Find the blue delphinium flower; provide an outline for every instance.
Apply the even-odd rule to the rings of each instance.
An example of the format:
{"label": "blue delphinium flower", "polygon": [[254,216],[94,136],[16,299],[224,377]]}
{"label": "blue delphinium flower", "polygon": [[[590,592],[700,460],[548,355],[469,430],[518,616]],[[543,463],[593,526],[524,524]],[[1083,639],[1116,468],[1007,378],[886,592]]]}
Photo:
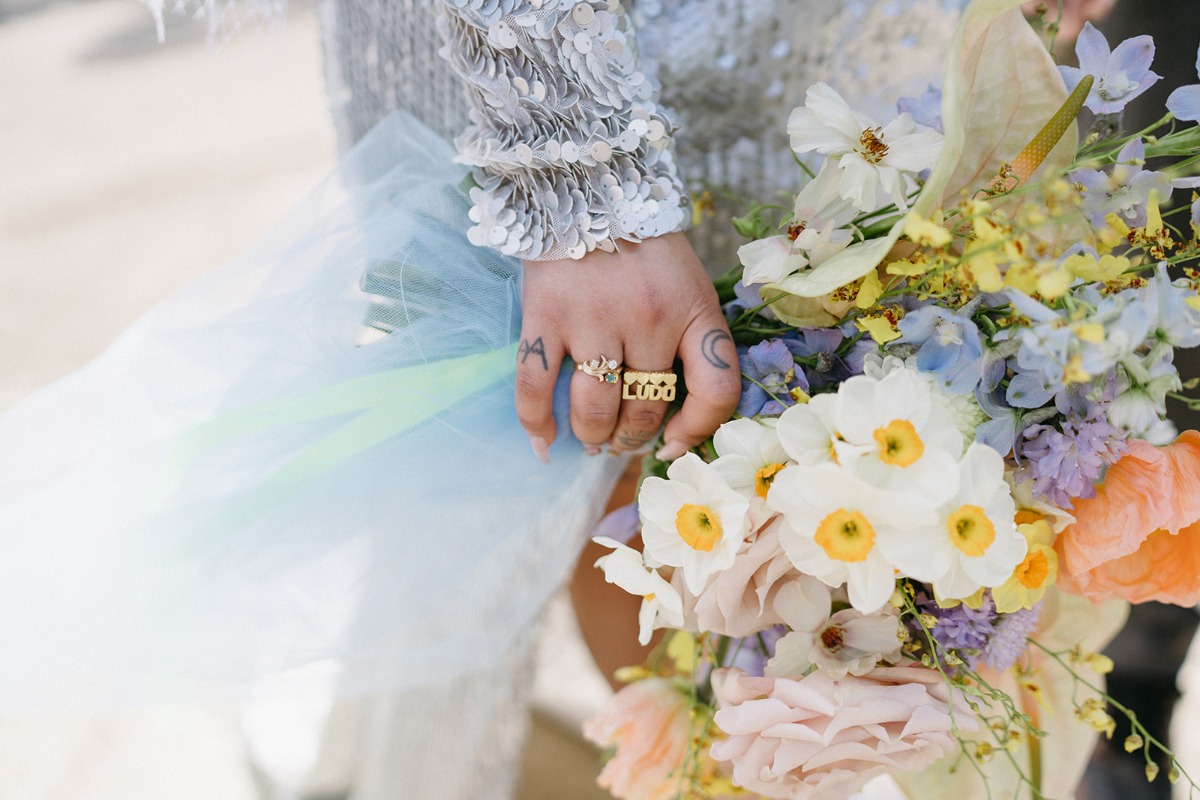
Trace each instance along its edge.
{"label": "blue delphinium flower", "polygon": [[926,91],[919,97],[908,97],[900,98],[897,102],[897,108],[899,112],[909,114],[917,124],[933,129],[943,134],[942,105],[943,94],[940,88],[930,85]]}
{"label": "blue delphinium flower", "polygon": [[946,390],[955,394],[971,393],[981,380],[981,361],[983,354],[983,340],[975,323],[968,317],[935,305],[928,305],[909,312],[899,321],[898,328],[902,336],[897,342],[916,346],[916,365],[920,370],[936,375]]}
{"label": "blue delphinium flower", "polygon": [[1085,317],[1068,319],[1065,311],[1056,312],[1020,292],[1007,289],[1006,294],[1015,309],[1033,323],[1029,326],[1003,331],[996,337],[997,342],[1013,338],[1019,345],[1015,358],[1009,362],[1015,371],[1006,393],[1006,403],[1016,408],[1038,408],[1059,397],[1072,379],[1069,370],[1076,381],[1107,373],[1116,365],[1129,358],[1143,345],[1150,332],[1150,317],[1147,309],[1130,290],[1117,295],[1103,295],[1091,284],[1079,288],[1072,294],[1080,306],[1092,309]]}
{"label": "blue delphinium flower", "polygon": [[1151,193],[1155,191],[1160,199],[1169,197],[1172,190],[1171,179],[1165,173],[1143,169],[1145,150],[1142,139],[1130,140],[1119,152],[1116,163],[1107,171],[1088,169],[1077,170],[1070,173],[1070,178],[1083,186],[1083,210],[1094,226],[1100,227],[1109,213],[1115,213],[1131,227],[1144,227],[1147,221],[1147,211]]}
{"label": "blue delphinium flower", "polygon": [[876,349],[871,341],[856,343],[844,358],[837,353],[847,338],[841,330],[829,328],[800,329],[783,341],[793,355],[800,358],[815,359],[815,363],[803,368],[811,389],[816,390],[840,383],[852,376],[862,372],[862,363],[866,351]]}
{"label": "blue delphinium flower", "polygon": [[1034,607],[999,616],[994,625],[994,632],[984,649],[983,660],[988,667],[999,672],[1007,671],[1028,649],[1027,639],[1037,626],[1042,604],[1038,602]]}
{"label": "blue delphinium flower", "polygon": [[1058,428],[1042,424],[1027,428],[1018,444],[1018,457],[1024,460],[1033,482],[1033,491],[1036,496],[1056,506],[1070,509],[1075,498],[1095,497],[1094,482],[1100,478],[1106,466],[1116,461],[1126,450],[1124,432],[1108,423],[1104,404],[1094,404],[1091,413],[1084,417],[1071,414]]}
{"label": "blue delphinium flower", "polygon": [[1173,363],[1174,348],[1159,344],[1147,356],[1126,358],[1116,372],[1115,395],[1107,412],[1109,422],[1137,438],[1145,439],[1153,444],[1164,444],[1174,438],[1174,427],[1165,420],[1167,394],[1180,389],[1182,385],[1178,372]]}
{"label": "blue delphinium flower", "polygon": [[1159,264],[1153,279],[1143,288],[1137,291],[1137,302],[1146,312],[1149,319],[1150,335],[1155,339],[1173,348],[1188,348],[1200,346],[1200,312],[1187,303],[1188,299],[1196,296],[1196,292],[1184,284],[1177,285],[1172,283],[1165,264]]}
{"label": "blue delphinium flower", "polygon": [[[1200,121],[1200,84],[1193,84],[1180,87],[1174,90],[1168,98],[1166,105],[1168,110],[1179,120]],[[1200,50],[1198,49],[1196,66],[1198,77],[1200,77]]]}
{"label": "blue delphinium flower", "polygon": [[742,393],[737,410],[742,416],[767,415],[778,414],[795,402],[790,393],[794,388],[806,392],[810,388],[803,372],[797,368],[791,352],[781,339],[770,339],[748,348],[739,348],[739,359],[742,376]]}
{"label": "blue delphinium flower", "polygon": [[1068,90],[1074,90],[1085,75],[1094,75],[1095,82],[1084,104],[1096,114],[1115,114],[1121,112],[1129,102],[1143,93],[1162,77],[1149,70],[1156,51],[1152,37],[1144,35],[1125,40],[1111,52],[1106,37],[1089,22],[1085,25],[1076,42],[1076,52],[1080,67],[1059,66]]}
{"label": "blue delphinium flower", "polygon": [[755,285],[748,285],[738,280],[733,287],[735,297],[722,308],[727,319],[731,321],[750,309],[757,309],[756,313],[769,320],[777,319],[770,307],[765,303],[761,293],[761,286]]}

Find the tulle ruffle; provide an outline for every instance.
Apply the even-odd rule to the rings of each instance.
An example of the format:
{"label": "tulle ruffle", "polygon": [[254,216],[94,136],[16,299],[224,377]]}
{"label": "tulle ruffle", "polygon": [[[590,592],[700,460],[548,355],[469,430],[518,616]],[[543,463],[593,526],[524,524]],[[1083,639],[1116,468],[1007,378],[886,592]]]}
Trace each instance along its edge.
{"label": "tulle ruffle", "polygon": [[378,125],[299,208],[243,257],[149,312],[90,366],[34,395],[0,420],[0,708],[104,706],[120,703],[318,690],[351,694],[413,687],[484,667],[531,623],[546,598],[563,580],[621,467],[617,459],[588,459],[564,431],[547,467],[534,458],[512,408],[514,345],[519,329],[519,262],[467,244],[467,203],[452,148],[411,117],[396,113]]}

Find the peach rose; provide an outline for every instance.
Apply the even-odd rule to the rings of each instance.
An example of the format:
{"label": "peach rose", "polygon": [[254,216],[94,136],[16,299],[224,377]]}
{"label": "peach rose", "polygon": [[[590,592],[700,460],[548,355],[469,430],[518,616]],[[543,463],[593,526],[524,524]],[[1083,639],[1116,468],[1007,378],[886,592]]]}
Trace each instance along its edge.
{"label": "peach rose", "polygon": [[680,787],[679,770],[684,763],[689,747],[689,701],[672,680],[661,678],[649,678],[628,685],[616,693],[602,713],[584,722],[583,733],[586,738],[603,748],[616,747],[615,753],[597,779],[598,785],[620,800],[673,800]]}
{"label": "peach rose", "polygon": [[780,546],[777,534],[778,522],[772,522],[754,540],[743,544],[731,566],[713,576],[699,597],[689,594],[677,572],[672,583],[683,595],[685,617],[688,629],[707,631],[737,638],[748,636],[782,622],[772,605],[780,586],[801,577]]}
{"label": "peach rose", "polygon": [[1127,454],[1110,467],[1095,497],[1075,501],[1073,511],[1077,520],[1060,534],[1054,545],[1060,557],[1059,584],[1063,589],[1096,601],[1115,597],[1138,603],[1154,600],[1188,606],[1200,603],[1200,432],[1186,431],[1172,444],[1159,449],[1141,440],[1129,440]]}
{"label": "peach rose", "polygon": [[[947,689],[937,672],[919,667],[879,668],[864,676],[835,679],[820,671],[798,679],[753,678],[738,670],[723,669],[714,673],[713,684],[719,707],[714,722],[729,737],[712,745],[712,758],[731,763],[734,783],[767,798],[794,800],[816,796],[848,796],[881,773],[917,771],[935,762],[957,746],[951,732]],[[973,717],[965,709],[957,717],[960,727],[969,729]]]}

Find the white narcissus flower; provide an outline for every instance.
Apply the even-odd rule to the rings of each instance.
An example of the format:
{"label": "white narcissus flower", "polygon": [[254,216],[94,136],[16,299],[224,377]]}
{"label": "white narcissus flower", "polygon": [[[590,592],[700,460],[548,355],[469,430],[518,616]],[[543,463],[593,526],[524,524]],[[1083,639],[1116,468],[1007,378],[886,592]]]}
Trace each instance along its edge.
{"label": "white narcissus flower", "polygon": [[838,462],[849,467],[856,475],[877,488],[918,494],[932,506],[950,497],[957,489],[956,464],[963,451],[963,438],[954,420],[942,405],[935,402],[932,395],[937,389],[913,369],[895,369],[878,380],[864,375],[850,378],[839,387],[832,417],[839,437],[834,443]]}
{"label": "white narcissus flower", "polygon": [[817,152],[838,160],[840,195],[854,203],[859,210],[868,212],[878,209],[877,195],[880,189],[902,210],[907,209],[906,196],[910,189],[911,177],[932,167],[941,151],[943,137],[935,131],[918,126],[906,112],[883,126],[851,109],[842,97],[827,84],[820,82],[808,89],[804,106],[795,109],[789,117],[788,128],[792,148],[798,153]]}
{"label": "white narcissus flower", "polygon": [[776,431],[780,444],[791,459],[801,465],[812,465],[824,463],[836,463],[835,444],[840,437],[833,420],[837,397],[832,394],[814,395],[807,403],[790,406],[782,413],[777,424]]}
{"label": "white narcissus flower", "polygon": [[865,615],[854,609],[846,609],[830,614],[830,594],[827,588],[818,584],[814,587],[809,583],[795,581],[780,589],[774,604],[777,613],[792,630],[776,643],[775,656],[768,661],[765,673],[766,677],[797,677],[806,674],[813,665],[832,676],[841,678],[848,674],[859,676],[869,673],[882,661],[896,662],[900,657],[899,627],[896,615],[892,613]]}
{"label": "white narcissus flower", "polygon": [[645,559],[650,566],[666,565],[682,569],[686,587],[693,594],[700,593],[711,575],[732,565],[741,544],[749,531],[749,500],[730,487],[720,472],[693,453],[687,453],[672,463],[668,470],[668,479],[649,477],[643,482],[638,499]]}
{"label": "white narcissus flower", "polygon": [[[606,580],[631,594],[643,596],[643,601],[639,614],[639,644],[647,645],[656,627],[682,628],[684,624],[682,598],[673,586],[655,571],[646,567],[641,553],[608,537],[596,537],[592,540],[601,546],[612,548],[613,552],[598,559],[594,566],[603,570]],[[657,624],[661,618],[663,625]]]}
{"label": "white narcissus flower", "polygon": [[738,250],[739,259],[744,266],[742,282],[747,285],[779,282],[789,275],[807,266],[817,266],[850,244],[854,235],[846,226],[855,216],[854,206],[839,194],[839,174],[836,165],[827,162],[815,178],[805,185],[795,198],[793,219],[786,233],[747,243]]}
{"label": "white narcissus flower", "polygon": [[903,530],[881,543],[888,558],[907,576],[932,584],[937,596],[948,599],[962,599],[970,596],[983,587],[995,587],[1003,584],[1026,555],[1027,545],[1015,524],[1016,506],[1004,477],[1004,458],[987,445],[971,444],[954,471],[959,475],[958,491],[939,507],[935,524]]}
{"label": "white narcissus flower", "polygon": [[723,423],[714,435],[714,447],[719,457],[711,463],[734,490],[751,500],[751,527],[755,528],[771,515],[765,508],[765,500],[774,477],[788,464],[788,459],[773,426],[750,418],[743,418]]}
{"label": "white narcissus flower", "polygon": [[886,604],[895,589],[895,571],[880,545],[910,527],[931,527],[936,521],[935,506],[919,495],[882,491],[859,479],[848,470],[833,464],[813,466],[792,466],[778,474],[768,495],[767,505],[782,514],[784,523],[779,529],[779,540],[790,560],[801,573],[814,576],[833,588],[846,583],[850,602],[859,611],[872,614]]}

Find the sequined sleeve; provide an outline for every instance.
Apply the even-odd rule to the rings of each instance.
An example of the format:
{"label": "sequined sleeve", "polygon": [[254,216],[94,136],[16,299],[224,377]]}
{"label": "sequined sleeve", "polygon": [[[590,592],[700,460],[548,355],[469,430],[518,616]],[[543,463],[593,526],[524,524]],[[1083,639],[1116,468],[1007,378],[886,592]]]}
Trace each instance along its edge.
{"label": "sequined sleeve", "polygon": [[443,54],[466,81],[472,109],[470,125],[456,141],[460,161],[474,167],[470,240],[528,260],[580,258],[594,249],[613,250],[617,240],[636,241],[681,229],[690,215],[669,147],[672,125],[657,104],[650,80],[639,68],[631,21],[617,0],[440,0],[445,10],[441,22],[445,43]]}

